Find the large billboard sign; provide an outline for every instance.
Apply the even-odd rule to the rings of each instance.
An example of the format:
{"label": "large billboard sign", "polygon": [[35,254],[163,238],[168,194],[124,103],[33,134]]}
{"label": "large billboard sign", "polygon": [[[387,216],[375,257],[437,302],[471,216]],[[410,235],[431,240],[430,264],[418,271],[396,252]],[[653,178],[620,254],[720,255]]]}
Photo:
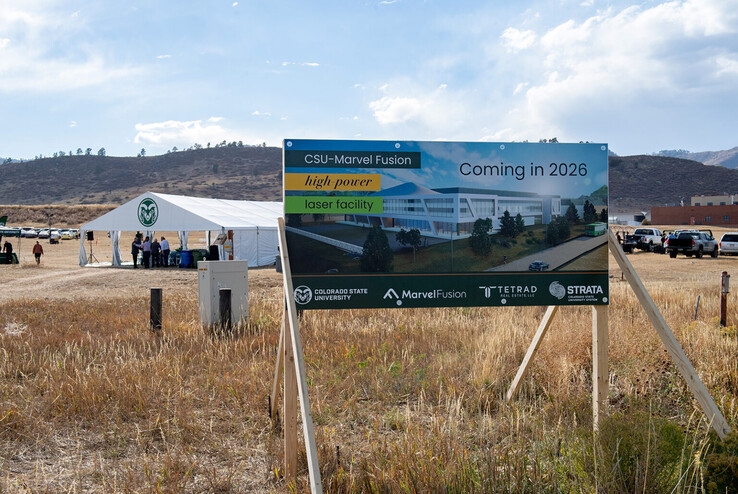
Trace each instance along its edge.
{"label": "large billboard sign", "polygon": [[308,140],[287,139],[283,144],[284,199],[288,249],[296,306],[301,309],[558,305],[603,305],[609,302],[606,222],[608,202],[608,147],[603,144]]}

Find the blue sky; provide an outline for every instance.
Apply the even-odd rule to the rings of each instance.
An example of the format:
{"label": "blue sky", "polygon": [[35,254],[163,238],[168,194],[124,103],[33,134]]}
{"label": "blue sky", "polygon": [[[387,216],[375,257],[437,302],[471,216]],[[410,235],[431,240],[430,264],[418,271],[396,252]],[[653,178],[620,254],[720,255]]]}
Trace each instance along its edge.
{"label": "blue sky", "polygon": [[109,155],[135,155],[143,148],[151,155],[199,144],[239,141],[281,146],[282,138],[507,141],[556,137],[562,142],[605,142],[621,156],[681,147],[693,151],[728,149],[738,145],[738,0],[643,1],[557,0],[502,2],[412,0],[303,2],[295,1],[202,0],[93,2],[77,0],[0,0],[0,157],[27,158],[62,151],[105,147]]}

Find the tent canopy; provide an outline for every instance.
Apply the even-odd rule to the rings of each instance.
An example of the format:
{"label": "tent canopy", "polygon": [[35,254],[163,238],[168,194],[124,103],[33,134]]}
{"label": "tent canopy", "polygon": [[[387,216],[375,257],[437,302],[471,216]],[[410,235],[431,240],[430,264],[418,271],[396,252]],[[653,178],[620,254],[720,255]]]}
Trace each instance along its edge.
{"label": "tent canopy", "polygon": [[[193,197],[147,192],[80,227],[81,232],[90,231],[106,231],[110,232],[133,231],[173,231],[180,232],[180,238],[184,237],[185,246],[187,236],[183,233],[193,231],[234,231],[234,259],[249,260],[249,266],[272,264],[277,254],[277,219],[283,215],[283,203],[277,202],[243,201]],[[114,242],[114,266],[119,258],[118,242]],[[80,265],[84,265],[82,252],[84,233],[81,234]]]}
{"label": "tent canopy", "polygon": [[[138,231],[142,230],[177,231],[235,230],[257,228],[277,228],[277,218],[283,215],[283,206],[281,202],[242,201],[192,197],[147,192],[80,227],[80,230],[91,231]],[[141,209],[151,205],[152,200],[157,209],[153,223],[140,213]]]}

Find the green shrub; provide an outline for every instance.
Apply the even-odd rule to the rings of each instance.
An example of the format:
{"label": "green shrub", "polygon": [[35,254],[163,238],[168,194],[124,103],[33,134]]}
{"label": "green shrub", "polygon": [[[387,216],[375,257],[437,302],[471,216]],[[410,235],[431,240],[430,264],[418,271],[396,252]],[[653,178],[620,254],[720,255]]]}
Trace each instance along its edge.
{"label": "green shrub", "polygon": [[723,440],[715,441],[714,451],[706,456],[706,471],[705,475],[707,492],[711,494],[724,493],[733,494],[738,493],[738,433],[733,432]]}
{"label": "green shrub", "polygon": [[583,469],[595,477],[594,483],[600,486],[601,492],[616,493],[651,492],[669,492],[685,478],[692,478],[692,476],[683,476],[682,462],[692,459],[690,454],[682,455],[685,445],[684,434],[678,425],[666,419],[654,416],[645,411],[631,411],[627,415],[615,414],[601,421],[599,431],[593,442],[588,443],[593,449],[582,456],[581,461],[585,463]]}

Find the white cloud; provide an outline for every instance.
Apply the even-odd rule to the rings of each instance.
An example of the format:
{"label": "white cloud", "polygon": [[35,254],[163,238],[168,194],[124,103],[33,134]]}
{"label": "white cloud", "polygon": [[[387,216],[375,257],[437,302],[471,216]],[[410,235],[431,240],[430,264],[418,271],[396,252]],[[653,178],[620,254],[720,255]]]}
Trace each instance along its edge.
{"label": "white cloud", "polygon": [[158,146],[167,148],[171,146],[188,147],[197,142],[204,145],[208,142],[216,143],[225,140],[230,142],[241,140],[245,141],[243,133],[224,127],[218,123],[223,118],[217,117],[211,117],[204,122],[200,120],[186,121],[177,121],[173,120],[151,123],[140,123],[135,125],[136,134],[134,139],[134,143],[150,146]]}
{"label": "white cloud", "polygon": [[[525,97],[508,105],[506,116],[497,127],[488,130],[487,138],[528,139],[557,136],[568,140],[593,139],[593,132],[605,138],[613,128],[613,119],[629,119],[628,128],[643,134],[647,119],[634,116],[639,113],[647,114],[646,108],[662,107],[664,113],[692,103],[702,94],[712,97],[721,94],[734,105],[734,86],[738,72],[738,45],[734,42],[738,29],[738,10],[733,2],[717,0],[687,0],[663,3],[650,8],[635,6],[618,11],[611,8],[581,21],[569,20],[551,28],[537,39],[538,49],[506,55],[515,66],[520,78],[525,77],[527,82],[518,84],[512,94]],[[501,38],[501,44],[511,53],[533,44],[535,39],[532,33],[509,27]]]}
{"label": "white cloud", "polygon": [[167,59],[172,58],[172,55],[170,54],[161,54],[163,55],[159,55],[155,58],[160,59]]}
{"label": "white cloud", "polygon": [[252,115],[257,116],[263,116],[267,117],[271,116],[271,113],[269,112],[262,112],[258,110],[256,110],[252,112]]}
{"label": "white cloud", "polygon": [[305,62],[300,65],[312,67],[317,67],[321,64],[314,62]]}
{"label": "white cloud", "polygon": [[74,89],[83,87],[98,86],[114,80],[127,78],[140,74],[140,68],[110,64],[105,55],[105,51],[93,44],[81,44],[71,42],[88,28],[79,10],[69,15],[65,6],[54,2],[38,1],[34,2],[2,2],[0,9],[0,32],[5,35],[0,42],[0,47],[3,51],[0,60],[0,91],[27,91],[43,92]]}
{"label": "white cloud", "polygon": [[401,80],[392,85],[405,88],[396,90],[397,95],[387,95],[369,103],[369,107],[375,119],[380,125],[387,126],[401,124],[418,127],[418,131],[426,132],[430,129],[442,130],[449,132],[464,125],[463,115],[465,106],[457,94],[450,93],[442,86],[427,90]]}
{"label": "white cloud", "polygon": [[238,6],[239,2],[233,2],[232,5],[232,7],[234,7]]}
{"label": "white cloud", "polygon": [[77,122],[75,121],[70,121],[69,126],[71,128],[77,127]]}
{"label": "white cloud", "polygon": [[723,56],[719,56],[715,59],[715,63],[718,67],[717,74],[718,76],[727,75],[738,75],[738,55],[734,55],[731,57]]}
{"label": "white cloud", "polygon": [[534,32],[530,30],[522,31],[512,27],[508,27],[502,34],[500,37],[504,46],[511,52],[516,52],[527,49],[534,45],[536,40],[536,36]]}
{"label": "white cloud", "polygon": [[529,84],[528,82],[520,82],[516,87],[513,92],[513,95],[517,95],[518,94],[526,88]]}

